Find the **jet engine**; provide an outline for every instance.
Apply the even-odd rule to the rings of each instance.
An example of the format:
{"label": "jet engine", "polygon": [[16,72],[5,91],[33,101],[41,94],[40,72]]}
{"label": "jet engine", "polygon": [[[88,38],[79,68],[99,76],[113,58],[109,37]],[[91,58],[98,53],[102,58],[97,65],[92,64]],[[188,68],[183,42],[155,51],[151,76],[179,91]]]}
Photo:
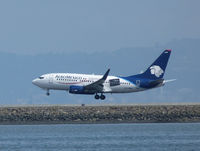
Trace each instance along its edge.
{"label": "jet engine", "polygon": [[94,92],[90,92],[90,91],[84,89],[84,86],[80,86],[72,85],[71,87],[70,85],[69,92],[69,93],[78,94],[94,94]]}

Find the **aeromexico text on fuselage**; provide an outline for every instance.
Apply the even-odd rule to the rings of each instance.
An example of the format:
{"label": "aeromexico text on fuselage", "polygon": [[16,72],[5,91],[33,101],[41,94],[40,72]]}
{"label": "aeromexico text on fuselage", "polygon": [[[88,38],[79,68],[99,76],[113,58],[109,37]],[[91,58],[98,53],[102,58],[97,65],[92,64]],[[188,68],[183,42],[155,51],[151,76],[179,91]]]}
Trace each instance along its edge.
{"label": "aeromexico text on fuselage", "polygon": [[47,91],[47,95],[49,95],[49,90],[66,90],[74,94],[95,94],[95,98],[98,99],[105,99],[105,97],[104,93],[127,93],[141,91],[162,86],[164,85],[166,81],[163,78],[165,71],[171,52],[171,50],[165,50],[147,69],[144,73],[139,74],[125,77],[109,76],[108,77],[110,70],[109,68],[106,73],[103,75],[76,74],[70,73],[55,73],[45,74],[33,80],[32,83],[37,86]]}

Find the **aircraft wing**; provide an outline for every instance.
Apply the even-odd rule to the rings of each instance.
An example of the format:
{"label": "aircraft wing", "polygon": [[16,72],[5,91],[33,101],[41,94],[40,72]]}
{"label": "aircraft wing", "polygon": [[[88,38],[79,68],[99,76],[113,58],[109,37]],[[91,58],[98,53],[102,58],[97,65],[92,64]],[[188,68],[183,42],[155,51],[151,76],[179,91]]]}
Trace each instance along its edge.
{"label": "aircraft wing", "polygon": [[103,84],[107,78],[110,71],[110,70],[109,68],[102,78],[88,85],[84,86],[84,88],[86,91],[90,91],[99,92],[100,90],[100,93],[103,89]]}

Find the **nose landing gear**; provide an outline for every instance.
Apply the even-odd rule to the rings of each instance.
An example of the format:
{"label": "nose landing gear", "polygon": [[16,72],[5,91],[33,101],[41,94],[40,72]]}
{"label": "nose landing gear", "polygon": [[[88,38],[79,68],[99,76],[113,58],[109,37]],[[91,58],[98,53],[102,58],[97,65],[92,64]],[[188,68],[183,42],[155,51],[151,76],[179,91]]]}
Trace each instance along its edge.
{"label": "nose landing gear", "polygon": [[48,97],[50,95],[49,90],[48,88],[46,94]]}
{"label": "nose landing gear", "polygon": [[106,98],[104,94],[103,96],[102,92],[101,95],[96,94],[95,97],[95,99],[99,99],[104,100]]}

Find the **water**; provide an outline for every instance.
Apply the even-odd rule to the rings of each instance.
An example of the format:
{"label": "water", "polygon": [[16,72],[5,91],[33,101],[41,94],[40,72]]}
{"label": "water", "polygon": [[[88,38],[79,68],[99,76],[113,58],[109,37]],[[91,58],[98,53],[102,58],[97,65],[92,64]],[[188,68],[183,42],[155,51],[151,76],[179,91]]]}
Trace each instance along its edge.
{"label": "water", "polygon": [[171,124],[83,124],[77,125],[73,124],[65,125],[9,125],[11,126],[4,125],[0,126],[0,151],[12,151],[22,151],[66,151],[66,150],[73,151],[134,151],[132,150],[141,151],[159,151],[163,150],[170,151],[200,151],[200,124],[196,123],[192,123],[182,124],[173,123]]}

